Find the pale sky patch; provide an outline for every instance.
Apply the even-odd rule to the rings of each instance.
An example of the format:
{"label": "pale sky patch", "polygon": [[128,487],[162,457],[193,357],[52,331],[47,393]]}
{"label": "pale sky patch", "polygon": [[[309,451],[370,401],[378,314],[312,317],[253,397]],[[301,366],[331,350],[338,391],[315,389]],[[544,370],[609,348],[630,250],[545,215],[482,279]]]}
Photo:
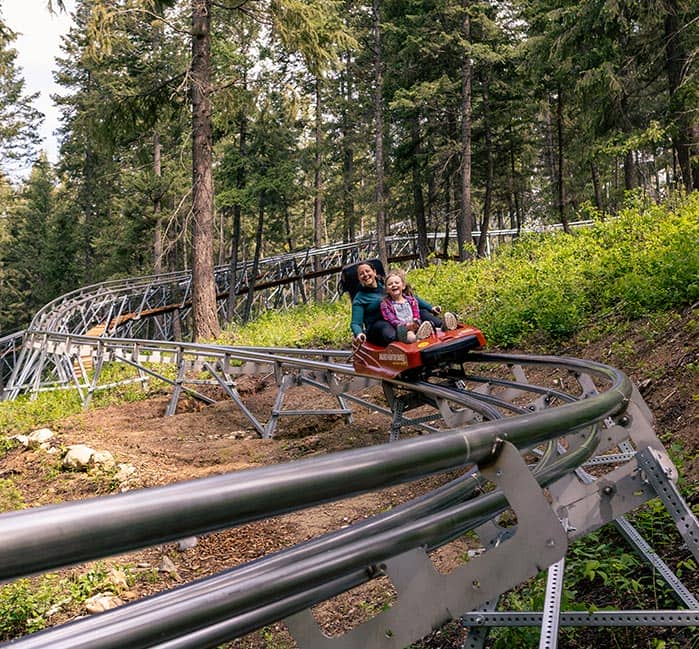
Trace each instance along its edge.
{"label": "pale sky patch", "polygon": [[12,45],[18,52],[17,63],[25,80],[27,95],[37,91],[41,93],[34,103],[35,108],[46,116],[40,132],[49,161],[56,163],[58,154],[58,145],[54,133],[59,125],[58,112],[50,97],[51,94],[61,94],[62,89],[54,83],[55,57],[61,54],[60,50],[61,36],[67,33],[72,23],[71,15],[75,8],[75,0],[65,0],[66,12],[51,14],[47,8],[47,0],[0,0],[0,11],[4,21],[19,36]]}

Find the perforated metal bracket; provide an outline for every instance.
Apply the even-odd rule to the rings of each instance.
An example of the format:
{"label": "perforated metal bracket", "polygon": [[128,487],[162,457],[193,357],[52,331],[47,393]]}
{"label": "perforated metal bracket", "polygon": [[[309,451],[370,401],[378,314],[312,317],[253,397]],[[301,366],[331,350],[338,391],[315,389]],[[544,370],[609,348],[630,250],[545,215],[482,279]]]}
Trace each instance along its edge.
{"label": "perforated metal bracket", "polygon": [[331,638],[323,634],[308,609],[286,619],[287,626],[301,649],[348,649],[365,648],[400,649],[425,636],[448,621],[502,593],[561,559],[565,554],[567,546],[566,533],[517,449],[505,441],[495,464],[482,470],[484,477],[496,483],[508,501],[517,518],[517,529],[511,538],[446,575],[438,573],[424,549],[416,548],[386,562],[386,573],[392,581],[398,596],[392,607],[340,637]]}
{"label": "perforated metal bracket", "polygon": [[[699,612],[695,610],[632,610],[624,611],[572,612],[568,611],[560,613],[560,627],[636,627],[643,626],[678,627],[695,626],[699,625]],[[464,626],[471,626],[477,624],[481,627],[540,627],[543,622],[544,613],[540,612],[484,612],[478,611],[463,615],[461,619]]]}
{"label": "perforated metal bracket", "polygon": [[696,517],[685,502],[676,485],[677,475],[676,469],[667,456],[659,451],[651,448],[644,448],[638,452],[638,461],[642,479],[651,485],[673,519],[689,550],[697,561],[699,561],[699,524]]}
{"label": "perforated metal bracket", "polygon": [[548,570],[546,590],[539,647],[539,649],[556,649],[557,644],[561,607],[561,601],[563,593],[563,576],[565,564],[565,559],[563,558],[556,563],[550,566]]}

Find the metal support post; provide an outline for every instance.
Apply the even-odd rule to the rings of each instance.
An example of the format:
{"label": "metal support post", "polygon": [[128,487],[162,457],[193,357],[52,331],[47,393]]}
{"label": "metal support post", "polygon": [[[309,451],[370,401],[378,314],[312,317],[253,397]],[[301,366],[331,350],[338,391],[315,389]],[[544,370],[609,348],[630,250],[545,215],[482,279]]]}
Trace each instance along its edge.
{"label": "metal support post", "polygon": [[677,528],[695,559],[699,562],[699,524],[696,517],[685,502],[676,485],[669,477],[674,469],[672,465],[664,465],[658,452],[648,447],[639,451],[638,456],[642,477],[650,483],[667,509],[668,512],[675,522]]}
{"label": "metal support post", "polygon": [[563,590],[563,578],[565,563],[565,558],[562,558],[548,568],[546,591],[543,614],[543,621],[542,625],[539,645],[539,649],[556,649],[558,636],[561,601]]}

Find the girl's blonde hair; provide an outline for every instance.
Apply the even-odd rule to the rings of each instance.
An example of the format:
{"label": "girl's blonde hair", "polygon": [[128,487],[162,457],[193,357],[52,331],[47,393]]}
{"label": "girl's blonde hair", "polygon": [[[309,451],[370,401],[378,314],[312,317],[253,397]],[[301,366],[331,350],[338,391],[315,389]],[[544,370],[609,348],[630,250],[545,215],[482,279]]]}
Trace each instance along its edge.
{"label": "girl's blonde hair", "polygon": [[408,284],[407,280],[406,271],[402,269],[398,268],[396,269],[392,269],[387,272],[384,279],[384,285],[391,275],[398,276],[401,280],[403,284],[403,293],[406,295],[413,295],[412,287]]}

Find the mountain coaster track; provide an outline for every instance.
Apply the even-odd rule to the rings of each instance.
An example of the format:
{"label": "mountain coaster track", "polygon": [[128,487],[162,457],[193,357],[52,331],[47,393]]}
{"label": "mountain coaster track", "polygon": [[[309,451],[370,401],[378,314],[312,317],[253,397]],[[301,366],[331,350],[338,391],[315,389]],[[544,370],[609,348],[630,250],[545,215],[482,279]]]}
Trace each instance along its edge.
{"label": "mountain coaster track", "polygon": [[[623,516],[650,499],[659,497],[673,517],[688,551],[699,561],[699,525],[676,488],[677,471],[654,432],[649,410],[624,373],[599,363],[560,357],[471,352],[466,363],[443,368],[419,381],[374,380],[356,374],[349,363],[350,351],[217,346],[174,341],[174,332],[187,333],[188,281],[186,273],[103,283],[64,296],[38,312],[27,331],[10,339],[4,399],[48,389],[76,389],[87,408],[95,392],[115,384],[108,367],[119,363],[130,369],[125,381],[161,380],[172,389],[166,415],[172,415],[183,393],[211,404],[207,391],[213,385],[233,400],[261,437],[273,437],[281,417],[331,414],[351,419],[354,406],[385,412],[390,421],[387,443],[267,467],[88,500],[0,515],[0,576],[5,580],[231,527],[441,473],[459,474],[442,487],[376,516],[230,570],[106,612],[16,640],[11,645],[25,648],[212,647],[283,618],[300,647],[405,647],[455,617],[470,628],[466,647],[485,647],[489,625],[527,624],[542,627],[540,647],[555,647],[560,624],[697,626],[699,619],[698,601]],[[676,611],[607,611],[577,616],[560,611],[564,558],[568,543],[612,521],[668,584],[684,608]],[[313,605],[382,575],[390,580],[398,596],[391,607],[340,637],[325,637],[309,611]],[[495,610],[499,595],[548,567],[549,580],[544,611],[511,617]],[[235,382],[245,372],[273,375],[279,390],[269,417],[263,422],[246,405]],[[485,551],[445,576],[436,571],[428,553],[472,530]],[[285,396],[299,384],[316,389],[337,406],[298,410],[284,409]],[[409,426],[430,434],[400,440],[401,429]],[[222,299],[228,295],[223,270],[217,280]]]}

